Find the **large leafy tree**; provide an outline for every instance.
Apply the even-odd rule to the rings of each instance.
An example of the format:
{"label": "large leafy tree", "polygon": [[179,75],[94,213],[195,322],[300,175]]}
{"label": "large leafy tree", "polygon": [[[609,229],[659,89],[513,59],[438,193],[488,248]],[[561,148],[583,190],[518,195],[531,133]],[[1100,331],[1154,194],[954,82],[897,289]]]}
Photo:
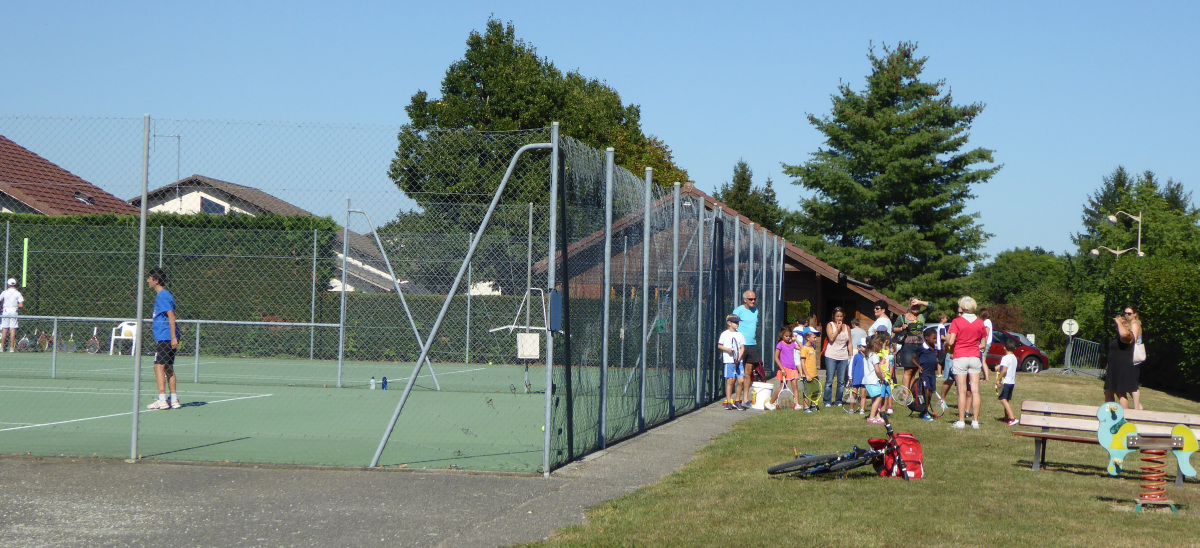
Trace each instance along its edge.
{"label": "large leafy tree", "polygon": [[976,167],[993,162],[993,150],[981,148],[965,150],[971,125],[984,108],[983,104],[955,105],[944,81],[930,82],[920,79],[927,58],[917,56],[915,43],[900,43],[894,48],[885,46],[881,57],[872,49],[867,56],[872,68],[861,93],[844,84],[832,98],[832,113],[821,118],[810,114],[807,120],[825,136],[825,144],[804,164],[783,166],[795,183],[815,193],[801,202],[800,214],[791,217],[795,238],[829,263],[856,278],[868,280],[892,296],[901,299],[914,295],[947,301],[957,294],[970,265],[982,258],[981,247],[990,236],[978,222],[978,214],[966,212],[966,201],[973,197],[972,186],[988,181],[1002,166]]}
{"label": "large leafy tree", "polygon": [[763,187],[755,187],[752,180],[753,172],[744,160],[740,160],[734,165],[732,180],[720,186],[717,190],[714,197],[759,225],[773,232],[778,232],[782,216],[782,211],[778,204],[772,182],[769,177]]}
{"label": "large leafy tree", "polygon": [[[655,180],[664,185],[687,180],[687,173],[673,162],[670,149],[662,140],[642,133],[639,106],[623,103],[617,91],[597,79],[583,77],[578,71],[562,72],[548,59],[538,56],[535,48],[517,37],[513,25],[490,18],[483,33],[471,31],[464,58],[451,64],[442,80],[440,97],[433,98],[424,90],[416,92],[405,109],[410,119],[398,135],[399,145],[388,173],[397,186],[420,204],[444,201],[488,201],[518,144],[504,137],[478,135],[473,132],[536,131],[523,139],[528,142],[548,140],[545,128],[558,121],[563,133],[595,148],[615,147],[617,163],[639,175],[647,166],[655,169]],[[545,204],[547,197],[544,175],[510,181],[511,193],[519,200]],[[471,131],[448,134],[437,130],[464,129]]]}

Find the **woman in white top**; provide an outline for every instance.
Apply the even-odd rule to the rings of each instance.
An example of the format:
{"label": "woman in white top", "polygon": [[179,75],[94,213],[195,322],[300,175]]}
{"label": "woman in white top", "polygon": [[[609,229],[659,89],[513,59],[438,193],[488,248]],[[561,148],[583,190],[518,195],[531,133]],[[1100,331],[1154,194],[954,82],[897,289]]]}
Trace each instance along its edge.
{"label": "woman in white top", "polygon": [[[849,325],[844,322],[844,312],[839,306],[833,309],[833,320],[827,324],[824,334],[828,343],[824,353],[824,361],[826,372],[823,402],[825,407],[831,407],[831,399],[833,405],[841,405],[846,382],[846,375],[851,355],[851,330]],[[836,395],[833,387],[836,382]]]}

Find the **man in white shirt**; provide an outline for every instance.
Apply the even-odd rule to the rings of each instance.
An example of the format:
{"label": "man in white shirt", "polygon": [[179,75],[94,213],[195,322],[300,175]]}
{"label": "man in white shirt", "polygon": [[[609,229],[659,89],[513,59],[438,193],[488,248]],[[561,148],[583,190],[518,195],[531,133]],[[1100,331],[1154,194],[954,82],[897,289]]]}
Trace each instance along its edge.
{"label": "man in white shirt", "polygon": [[24,299],[22,294],[16,289],[17,281],[11,277],[7,282],[7,289],[0,293],[0,351],[3,351],[4,344],[6,336],[10,336],[9,352],[15,352],[16,336],[16,330],[18,326],[18,310],[24,306]]}

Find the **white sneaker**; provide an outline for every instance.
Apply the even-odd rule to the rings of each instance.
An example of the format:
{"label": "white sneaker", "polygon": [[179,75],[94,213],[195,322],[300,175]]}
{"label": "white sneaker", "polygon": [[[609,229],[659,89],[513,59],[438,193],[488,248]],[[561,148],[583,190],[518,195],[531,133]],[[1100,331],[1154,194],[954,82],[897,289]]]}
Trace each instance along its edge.
{"label": "white sneaker", "polygon": [[824,407],[827,408],[831,407],[831,404],[824,404]]}
{"label": "white sneaker", "polygon": [[178,399],[174,399],[176,400],[170,400],[169,404],[171,409],[180,409],[182,406]]}
{"label": "white sneaker", "polygon": [[170,408],[169,403],[165,400],[160,400],[156,399],[155,401],[147,406],[147,409],[154,410],[164,410]]}
{"label": "white sneaker", "polygon": [[768,401],[764,403],[764,405],[765,409],[769,410],[773,410],[777,409],[775,404]]}
{"label": "white sneaker", "polygon": [[952,427],[956,429],[964,429],[966,424],[962,421],[957,421],[953,423]]}
{"label": "white sneaker", "polygon": [[978,430],[980,427],[980,423],[977,421],[972,421],[971,424],[972,428]]}

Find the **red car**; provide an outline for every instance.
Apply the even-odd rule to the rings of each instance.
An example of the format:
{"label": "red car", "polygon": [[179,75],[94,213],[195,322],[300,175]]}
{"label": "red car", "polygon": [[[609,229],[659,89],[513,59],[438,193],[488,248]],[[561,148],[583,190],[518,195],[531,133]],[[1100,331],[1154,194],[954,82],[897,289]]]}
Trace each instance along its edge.
{"label": "red car", "polygon": [[991,370],[996,370],[1006,353],[1005,342],[1011,338],[1017,342],[1017,346],[1014,352],[1019,365],[1017,370],[1033,373],[1037,373],[1045,368],[1047,361],[1046,355],[1024,336],[1019,333],[994,330],[991,344],[986,357],[986,363]]}

